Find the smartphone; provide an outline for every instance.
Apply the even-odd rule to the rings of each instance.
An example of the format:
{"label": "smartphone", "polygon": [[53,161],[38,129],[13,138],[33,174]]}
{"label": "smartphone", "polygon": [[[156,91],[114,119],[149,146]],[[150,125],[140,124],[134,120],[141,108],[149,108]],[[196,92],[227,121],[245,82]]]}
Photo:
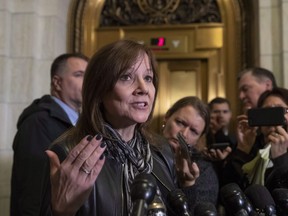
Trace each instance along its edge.
{"label": "smartphone", "polygon": [[222,143],[214,143],[210,145],[210,149],[218,149],[222,150],[226,149],[226,147],[230,146],[230,143],[228,142],[224,142]]}
{"label": "smartphone", "polygon": [[185,139],[183,138],[182,134],[178,133],[177,137],[179,142],[181,153],[186,160],[187,158],[188,164],[190,167],[193,162],[197,162],[199,159],[203,158],[203,156],[200,151],[199,151],[194,147],[186,143]]}
{"label": "smartphone", "polygon": [[287,108],[281,107],[271,107],[267,108],[254,108],[250,109],[247,111],[248,121],[248,125],[252,127],[255,126],[275,126],[282,125],[282,126],[287,124],[285,117],[285,115],[287,112],[288,111]]}
{"label": "smartphone", "polygon": [[177,137],[179,142],[181,153],[183,156],[187,161],[189,166],[191,166],[192,163],[191,156],[190,152],[188,148],[188,145],[183,137],[179,132],[177,135]]}

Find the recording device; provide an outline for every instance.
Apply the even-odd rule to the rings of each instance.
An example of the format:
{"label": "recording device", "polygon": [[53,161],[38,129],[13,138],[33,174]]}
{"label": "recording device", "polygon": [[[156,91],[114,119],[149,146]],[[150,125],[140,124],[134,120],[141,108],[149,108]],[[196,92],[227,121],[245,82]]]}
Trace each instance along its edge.
{"label": "recording device", "polygon": [[221,200],[229,216],[247,216],[245,215],[252,216],[256,216],[257,214],[253,208],[252,205],[247,198],[244,193],[236,183],[231,183],[224,186],[220,189],[220,194]]}
{"label": "recording device", "polygon": [[272,196],[266,187],[258,184],[254,184],[250,186],[244,191],[245,194],[251,202],[256,211],[259,215],[268,216],[276,216],[276,205]]}
{"label": "recording device", "polygon": [[252,127],[255,126],[276,126],[281,125],[283,126],[287,124],[286,120],[284,115],[288,112],[288,109],[283,107],[270,107],[268,108],[254,108],[250,109],[247,111],[248,121],[248,125]]}
{"label": "recording device", "polygon": [[186,142],[184,138],[181,133],[178,133],[177,136],[180,147],[181,152],[181,156],[182,154],[183,156],[187,161],[189,166],[191,166],[192,163],[191,156],[189,149],[189,145]]}
{"label": "recording device", "polygon": [[272,195],[276,203],[277,215],[278,216],[288,216],[288,189],[286,188],[277,188],[272,191]]}
{"label": "recording device", "polygon": [[198,161],[197,160],[201,157],[202,157],[200,152],[195,148],[188,144],[187,143],[184,138],[182,134],[180,133],[178,133],[177,136],[180,147],[181,153],[183,156],[187,161],[189,166],[191,166],[192,162]]}
{"label": "recording device", "polygon": [[171,191],[170,192],[167,197],[167,198],[169,205],[170,206],[172,207],[174,211],[177,215],[178,216],[190,216],[191,214],[189,211],[188,201],[186,197],[186,196],[181,189],[175,189]]}
{"label": "recording device", "polygon": [[213,143],[208,147],[211,149],[218,149],[223,150],[227,148],[229,145],[230,147],[230,143],[226,142],[221,142],[223,143]]}
{"label": "recording device", "polygon": [[147,209],[148,205],[152,202],[156,193],[157,187],[155,178],[150,174],[144,173],[139,173],[135,178],[131,186],[131,200],[133,204],[131,216],[143,216],[147,214]]}
{"label": "recording device", "polygon": [[202,202],[200,203],[199,203],[195,206],[194,211],[194,215],[197,216],[217,216],[217,210],[214,204],[213,204],[209,202]]}

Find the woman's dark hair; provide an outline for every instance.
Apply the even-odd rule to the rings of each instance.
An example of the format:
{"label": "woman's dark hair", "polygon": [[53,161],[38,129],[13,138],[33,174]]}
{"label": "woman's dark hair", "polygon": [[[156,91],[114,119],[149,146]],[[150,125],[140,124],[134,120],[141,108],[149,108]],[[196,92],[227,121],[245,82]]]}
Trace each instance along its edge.
{"label": "woman's dark hair", "polygon": [[[156,60],[151,50],[146,46],[130,40],[119,40],[103,47],[93,55],[88,64],[84,78],[82,90],[82,110],[75,129],[71,132],[72,136],[68,136],[69,143],[72,143],[70,147],[71,148],[81,140],[85,136],[89,134],[94,135],[100,132],[105,138],[110,136],[105,132],[104,127],[105,120],[104,115],[103,99],[109,91],[112,91],[120,76],[125,73],[136,63],[139,58],[144,58],[144,55],[147,55],[150,63],[153,74],[153,84],[155,87],[155,98],[156,98],[158,90],[158,77],[156,69]],[[151,120],[155,104],[155,99],[154,100],[152,110],[148,118],[147,122],[137,125],[137,127],[141,129],[143,133],[146,133],[147,126]]]}
{"label": "woman's dark hair", "polygon": [[260,98],[259,96],[257,107],[260,108],[262,107],[266,99],[270,96],[275,96],[281,98],[288,106],[288,90],[284,88],[277,87],[270,90],[266,91],[260,95]]}
{"label": "woman's dark hair", "polygon": [[208,132],[210,121],[210,112],[208,107],[207,104],[200,100],[198,97],[194,96],[186,96],[188,97],[184,97],[175,102],[168,110],[165,115],[166,119],[170,117],[176,112],[180,109],[187,106],[192,106],[199,114],[203,119],[205,123],[205,126],[203,131],[202,134],[206,134]]}

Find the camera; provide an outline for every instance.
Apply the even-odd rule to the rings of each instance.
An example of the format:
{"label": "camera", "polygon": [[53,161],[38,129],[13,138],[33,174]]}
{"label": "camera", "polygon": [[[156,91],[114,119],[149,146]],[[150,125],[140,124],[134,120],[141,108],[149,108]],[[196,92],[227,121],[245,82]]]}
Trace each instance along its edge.
{"label": "camera", "polygon": [[270,107],[268,108],[254,108],[250,109],[247,111],[248,121],[248,125],[252,127],[255,126],[276,126],[280,125],[285,126],[287,123],[285,117],[285,115],[288,111],[288,109],[283,107]]}

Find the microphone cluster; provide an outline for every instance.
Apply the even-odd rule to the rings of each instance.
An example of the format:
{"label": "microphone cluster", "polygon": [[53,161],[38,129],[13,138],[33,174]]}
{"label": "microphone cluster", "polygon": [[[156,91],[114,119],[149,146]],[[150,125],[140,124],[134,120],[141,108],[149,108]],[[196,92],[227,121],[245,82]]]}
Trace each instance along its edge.
{"label": "microphone cluster", "polygon": [[[132,209],[131,216],[139,216],[162,215],[167,215],[164,213],[159,214],[159,199],[157,199],[157,193],[158,189],[155,178],[151,174],[143,173],[139,173],[135,178],[131,186],[131,200],[133,204]],[[189,209],[189,205],[186,197],[182,190],[178,189],[170,191],[167,197],[167,203],[171,211],[173,211],[175,215],[180,216],[217,216],[217,211],[215,206],[211,203],[201,203],[197,204],[194,210],[194,214],[191,213]],[[166,207],[162,208],[165,203],[161,203],[161,209],[166,209]]]}
{"label": "microphone cluster", "polygon": [[231,183],[224,186],[220,189],[220,197],[225,210],[227,216],[288,216],[288,189],[281,188],[273,190],[272,195],[265,186],[254,184],[250,186],[246,189],[243,192],[238,185],[234,183]]}
{"label": "microphone cluster", "polygon": [[[249,186],[246,190],[242,191],[236,183],[231,183],[224,186],[220,189],[220,197],[225,210],[225,216],[288,216],[288,188],[280,188],[274,189],[271,194],[266,187],[261,185],[255,184]],[[150,174],[142,173],[136,176],[131,186],[131,200],[133,204],[131,216],[143,216],[152,215],[146,210],[149,210],[148,206],[153,206],[158,189],[155,178]],[[171,210],[178,216],[217,216],[217,209],[212,203],[206,202],[198,203],[195,207],[193,213],[190,212],[188,202],[184,193],[179,189],[171,190],[167,197],[167,203]],[[166,211],[164,203],[163,206]]]}

